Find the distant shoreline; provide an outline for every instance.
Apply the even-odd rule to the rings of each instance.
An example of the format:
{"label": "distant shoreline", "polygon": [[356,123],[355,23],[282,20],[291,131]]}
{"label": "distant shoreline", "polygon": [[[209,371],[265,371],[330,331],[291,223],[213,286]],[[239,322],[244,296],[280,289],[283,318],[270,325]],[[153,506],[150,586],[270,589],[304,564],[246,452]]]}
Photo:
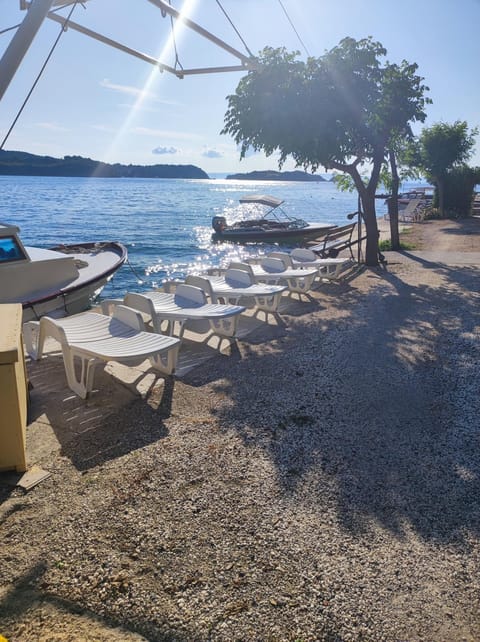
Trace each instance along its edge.
{"label": "distant shoreline", "polygon": [[246,173],[242,173],[228,174],[226,177],[227,180],[254,180],[277,181],[293,181],[316,182],[330,182],[320,175],[310,174],[299,170],[282,172],[273,170],[261,170],[259,171],[253,171]]}
{"label": "distant shoreline", "polygon": [[208,174],[198,167],[191,165],[124,165],[119,163],[111,164],[78,156],[66,156],[62,159],[46,156],[41,156],[19,151],[0,151],[0,175],[10,176],[14,175],[29,176],[73,177],[126,178],[163,178],[172,179],[176,178],[191,179],[209,179]]}

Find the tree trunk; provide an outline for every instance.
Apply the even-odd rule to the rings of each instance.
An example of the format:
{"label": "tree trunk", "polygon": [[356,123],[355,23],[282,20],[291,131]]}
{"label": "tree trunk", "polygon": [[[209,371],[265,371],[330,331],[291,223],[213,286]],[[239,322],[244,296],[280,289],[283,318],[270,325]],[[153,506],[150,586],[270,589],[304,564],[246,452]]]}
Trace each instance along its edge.
{"label": "tree trunk", "polygon": [[362,217],[365,224],[367,240],[366,241],[365,262],[367,266],[378,266],[379,262],[379,255],[378,244],[379,234],[376,216],[375,201],[375,195],[379,180],[381,166],[383,161],[383,147],[382,152],[377,155],[373,163],[373,167],[368,186],[365,185],[357,167],[360,161],[360,159],[349,165],[334,164],[333,167],[349,174],[353,181],[359,195],[362,206]]}
{"label": "tree trunk", "polygon": [[399,220],[398,205],[399,179],[396,160],[394,152],[390,149],[389,154],[390,165],[392,177],[392,192],[391,196],[388,200],[388,207],[390,226],[391,249],[395,251],[400,251]]}
{"label": "tree trunk", "polygon": [[367,266],[378,266],[379,262],[378,244],[379,236],[376,214],[374,193],[373,196],[368,189],[365,191],[361,198],[363,211],[363,216],[365,223],[367,238],[366,243],[365,262]]}
{"label": "tree trunk", "polygon": [[439,202],[439,206],[440,214],[441,218],[445,218],[445,208],[444,197],[445,193],[443,180],[441,179],[437,179],[437,185]]}

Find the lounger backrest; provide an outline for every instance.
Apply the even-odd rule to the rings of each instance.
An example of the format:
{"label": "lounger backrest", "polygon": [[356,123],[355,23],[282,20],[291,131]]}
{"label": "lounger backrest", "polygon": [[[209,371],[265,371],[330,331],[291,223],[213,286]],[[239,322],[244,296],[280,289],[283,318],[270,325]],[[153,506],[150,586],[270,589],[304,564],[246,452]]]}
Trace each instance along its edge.
{"label": "lounger backrest", "polygon": [[155,316],[155,309],[152,300],[147,296],[141,294],[135,293],[131,293],[127,292],[124,298],[124,303],[126,307],[132,308],[141,312],[147,315],[153,319]]}
{"label": "lounger backrest", "polygon": [[421,199],[411,199],[408,203],[404,209],[399,211],[399,214],[403,215],[408,214],[412,214],[416,209],[422,201]]}
{"label": "lounger backrest", "polygon": [[188,275],[185,280],[186,285],[191,285],[200,288],[205,293],[210,300],[214,300],[214,297],[210,281],[207,279],[200,276],[194,275]]}
{"label": "lounger backrest", "polygon": [[174,298],[176,304],[182,307],[189,307],[203,305],[207,303],[207,299],[205,293],[201,288],[192,285],[180,284],[177,287]]}
{"label": "lounger backrest", "polygon": [[276,258],[282,260],[285,265],[285,267],[293,267],[291,256],[288,253],[279,251],[275,251],[268,254],[268,258]]}
{"label": "lounger backrest", "polygon": [[283,260],[278,258],[266,257],[261,262],[261,266],[266,272],[270,272],[274,273],[281,272],[285,271],[287,266],[285,264]]}
{"label": "lounger backrest", "polygon": [[247,272],[252,278],[252,282],[254,279],[254,277],[252,268],[249,264],[245,263],[237,262],[231,262],[228,269],[232,269],[241,270]]}
{"label": "lounger backrest", "polygon": [[126,325],[136,330],[143,331],[145,330],[145,325],[142,316],[140,312],[124,305],[116,305],[113,311],[112,318],[116,319]]}
{"label": "lounger backrest", "polygon": [[294,248],[290,254],[291,258],[297,261],[302,262],[302,261],[307,262],[318,260],[318,256],[312,251],[308,249],[300,248]]}
{"label": "lounger backrest", "polygon": [[255,283],[251,275],[248,271],[232,268],[228,268],[225,274],[225,281],[232,287],[248,287]]}

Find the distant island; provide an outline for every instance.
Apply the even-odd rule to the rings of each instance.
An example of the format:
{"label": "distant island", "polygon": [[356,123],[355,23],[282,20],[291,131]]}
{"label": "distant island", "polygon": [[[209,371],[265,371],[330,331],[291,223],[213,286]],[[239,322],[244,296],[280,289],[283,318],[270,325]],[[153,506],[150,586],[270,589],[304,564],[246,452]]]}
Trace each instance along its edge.
{"label": "distant island", "polygon": [[254,171],[247,173],[239,173],[227,175],[226,179],[239,180],[254,180],[277,181],[296,181],[319,182],[323,182],[327,180],[319,175],[314,175],[301,171],[287,171],[283,172],[271,170],[267,170],[265,171]]}
{"label": "distant island", "polygon": [[163,178],[206,179],[210,177],[201,169],[192,165],[123,165],[118,163],[110,164],[78,156],[66,156],[61,159],[48,156],[41,156],[19,151],[0,151],[0,175],[50,176],[61,177],[85,177],[120,178]]}

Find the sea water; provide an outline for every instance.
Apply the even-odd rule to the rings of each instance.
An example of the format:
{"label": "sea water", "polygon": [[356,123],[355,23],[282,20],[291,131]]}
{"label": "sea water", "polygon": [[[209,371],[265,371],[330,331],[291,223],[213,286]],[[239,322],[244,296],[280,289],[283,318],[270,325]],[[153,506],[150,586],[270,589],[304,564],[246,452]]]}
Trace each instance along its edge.
{"label": "sea water", "polygon": [[[117,273],[103,292],[104,297],[122,296],[126,290],[144,291],[160,285],[166,279],[183,278],[189,273],[198,273],[209,268],[271,250],[272,246],[257,244],[242,246],[225,243],[215,244],[211,242],[211,220],[214,215],[225,215],[229,223],[245,214],[245,206],[239,206],[239,198],[245,194],[264,193],[284,199],[283,209],[290,215],[302,218],[308,222],[327,222],[338,225],[348,224],[347,214],[357,211],[358,203],[356,194],[339,191],[332,182],[291,182],[239,181],[220,178],[207,180],[102,178],[0,176],[0,221],[19,226],[23,244],[47,248],[53,245],[113,240],[122,242],[128,248],[128,261]],[[385,214],[385,202],[377,200],[377,216]]]}

